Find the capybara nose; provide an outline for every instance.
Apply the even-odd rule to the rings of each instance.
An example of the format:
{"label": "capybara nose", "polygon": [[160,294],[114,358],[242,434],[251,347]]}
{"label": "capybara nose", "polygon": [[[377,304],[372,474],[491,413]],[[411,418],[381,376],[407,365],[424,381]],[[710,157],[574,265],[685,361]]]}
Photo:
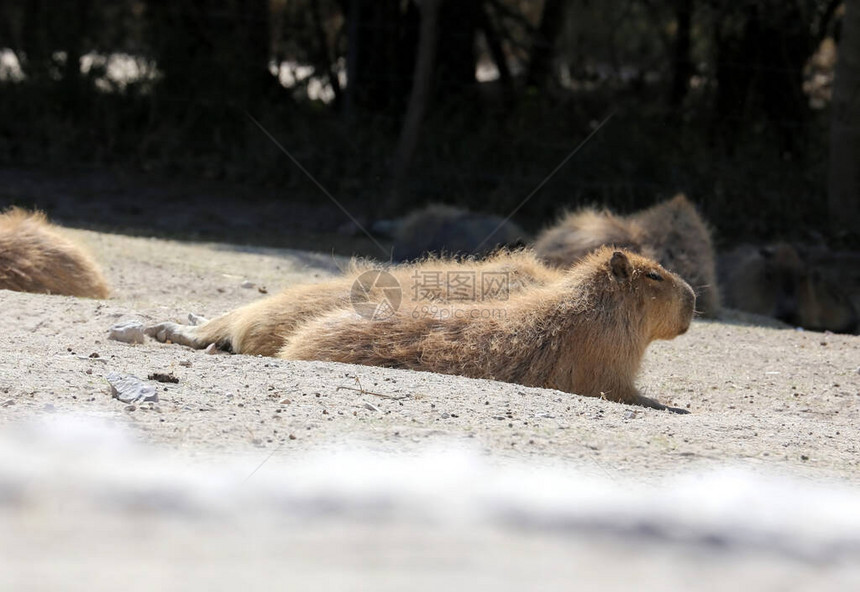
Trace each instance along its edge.
{"label": "capybara nose", "polygon": [[682,314],[682,321],[679,335],[684,333],[688,330],[695,312],[695,306],[696,298],[695,293],[691,287],[684,281],[682,288]]}

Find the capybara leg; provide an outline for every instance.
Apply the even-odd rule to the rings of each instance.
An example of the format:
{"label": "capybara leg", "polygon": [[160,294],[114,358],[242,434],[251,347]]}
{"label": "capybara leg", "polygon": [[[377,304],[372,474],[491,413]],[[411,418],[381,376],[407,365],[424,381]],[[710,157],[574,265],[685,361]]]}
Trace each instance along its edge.
{"label": "capybara leg", "polygon": [[197,327],[189,325],[181,325],[177,323],[169,322],[165,322],[145,327],[145,334],[161,342],[165,343],[170,342],[196,349],[201,349],[207,347],[210,343],[206,343],[197,336]]}
{"label": "capybara leg", "polygon": [[233,351],[232,344],[232,315],[229,313],[210,321],[201,316],[192,313],[187,316],[191,325],[186,325],[170,322],[159,323],[146,328],[144,333],[161,342],[170,342],[196,349],[203,349],[213,344],[219,349],[226,351]]}
{"label": "capybara leg", "polygon": [[144,333],[161,342],[171,342],[196,349],[203,349],[213,344],[220,350],[233,352],[233,322],[236,317],[235,311],[221,316],[210,321],[201,316],[193,314],[188,315],[190,325],[186,325],[170,322],[159,323],[146,328]]}

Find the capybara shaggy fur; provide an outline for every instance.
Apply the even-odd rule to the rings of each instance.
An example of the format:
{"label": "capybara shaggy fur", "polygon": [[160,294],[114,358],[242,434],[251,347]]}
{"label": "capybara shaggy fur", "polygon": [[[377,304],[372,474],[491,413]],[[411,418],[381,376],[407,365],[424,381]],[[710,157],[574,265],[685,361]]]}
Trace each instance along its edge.
{"label": "capybara shaggy fur", "polygon": [[280,293],[240,308],[198,326],[166,322],[147,327],[146,333],[159,341],[167,341],[195,348],[205,348],[214,343],[217,348],[243,354],[273,356],[283,347],[285,339],[302,323],[322,314],[347,306],[354,306],[367,316],[377,317],[385,314],[385,306],[400,305],[404,310],[430,312],[450,301],[484,302],[508,298],[512,294],[534,285],[544,285],[557,278],[561,272],[544,266],[529,250],[511,252],[501,251],[483,261],[465,260],[429,259],[413,264],[403,264],[381,269],[364,262],[354,262],[344,275],[318,283],[293,286]]}
{"label": "capybara shaggy fur", "polygon": [[93,298],[107,298],[109,289],[96,263],[82,248],[62,234],[59,228],[49,223],[43,213],[31,213],[17,208],[13,208],[0,215],[0,289],[37,293],[54,294]]}
{"label": "capybara shaggy fur", "polygon": [[524,245],[530,237],[516,224],[499,216],[470,212],[460,208],[437,204],[413,212],[397,224],[393,234],[394,240],[393,256],[396,261],[407,261],[416,260],[428,255],[462,256],[467,255],[482,256],[500,247],[515,247]]}
{"label": "capybara shaggy fur", "polygon": [[824,264],[827,256],[818,251],[816,261],[810,262],[793,246],[787,243],[778,243],[771,245],[762,246],[742,245],[721,256],[719,260],[720,281],[726,306],[775,318],[792,325],[814,330],[828,330],[836,332],[853,332],[857,330],[858,315],[846,289],[834,280]]}
{"label": "capybara shaggy fur", "polygon": [[557,389],[562,391],[664,409],[662,404],[641,395],[633,383],[648,344],[655,339],[671,339],[687,331],[694,312],[695,294],[687,283],[652,260],[628,251],[604,247],[590,254],[553,281],[512,294],[509,300],[485,304],[450,304],[443,314],[417,315],[401,309],[388,318],[370,321],[346,306],[305,323],[289,336],[279,356],[287,359],[320,360],[438,372]]}
{"label": "capybara shaggy fur", "polygon": [[619,216],[609,211],[586,208],[566,214],[556,225],[547,229],[538,236],[535,246],[536,254],[548,264],[563,268],[572,264],[600,246],[608,245],[627,249],[656,260],[667,269],[682,276],[696,290],[698,311],[704,316],[714,317],[719,313],[720,303],[716,272],[716,263],[710,230],[691,202],[682,194],[630,216]]}

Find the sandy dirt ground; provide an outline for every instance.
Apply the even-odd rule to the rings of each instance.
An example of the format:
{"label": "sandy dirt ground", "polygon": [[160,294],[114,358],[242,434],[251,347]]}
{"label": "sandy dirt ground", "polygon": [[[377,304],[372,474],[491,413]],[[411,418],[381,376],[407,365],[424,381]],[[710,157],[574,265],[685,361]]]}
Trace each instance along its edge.
{"label": "sandy dirt ground", "polygon": [[[647,395],[691,412],[683,416],[536,388],[418,372],[207,353],[150,341],[136,346],[107,339],[109,327],[119,322],[181,320],[191,311],[210,318],[298,282],[319,280],[337,272],[344,260],[318,253],[171,241],[71,230],[101,261],[114,291],[110,300],[98,301],[0,291],[0,315],[6,346],[0,349],[0,429],[8,433],[73,417],[117,428],[134,451],[117,455],[106,467],[146,466],[147,480],[165,466],[164,481],[186,474],[197,492],[215,471],[238,479],[226,493],[235,503],[227,513],[182,518],[147,499],[108,511],[93,490],[113,491],[93,476],[87,447],[42,436],[6,442],[7,458],[29,458],[26,469],[0,471],[1,583],[16,589],[107,588],[112,586],[225,589],[274,580],[325,589],[435,589],[444,585],[474,589],[571,589],[571,582],[613,589],[723,589],[742,581],[757,589],[860,589],[860,531],[844,536],[831,532],[811,555],[792,544],[732,545],[741,524],[763,527],[758,513],[772,502],[786,508],[774,523],[787,524],[821,502],[821,494],[792,498],[798,489],[847,492],[847,500],[860,500],[860,337],[763,327],[737,322],[695,322],[686,336],[651,345],[639,383]],[[418,504],[413,496],[400,514],[384,504],[359,504],[335,481],[322,481],[317,509],[305,515],[255,491],[253,483],[277,483],[308,458],[330,458],[345,450],[363,450],[365,460],[393,458],[404,464],[381,471],[379,483],[410,478],[409,466],[435,483],[427,450],[466,449],[477,474],[568,475],[560,492],[580,478],[629,495],[636,519],[622,528],[583,517],[528,529],[511,520],[437,522],[414,509],[419,506],[443,510],[464,501],[482,508],[481,481],[469,472],[454,486],[462,495]],[[737,500],[740,514],[718,526],[681,521],[691,537],[672,537],[660,530],[669,510],[648,514],[658,499],[669,499],[678,476],[705,475],[728,468],[751,479],[776,479],[777,486]],[[112,371],[146,380],[155,373],[172,375],[177,382],[157,382],[159,402],[127,405],[111,397],[106,377]],[[683,502],[694,517],[712,510],[720,479]],[[537,479],[525,499],[536,500],[551,487]],[[325,478],[354,470],[359,461],[346,459]],[[42,486],[40,495],[21,494],[24,482]],[[834,515],[819,522],[838,527],[841,509],[833,505]],[[772,531],[789,542],[803,533]],[[111,448],[111,439],[95,439],[93,446]],[[255,505],[252,521],[237,518]],[[535,507],[523,501],[518,516]]]}

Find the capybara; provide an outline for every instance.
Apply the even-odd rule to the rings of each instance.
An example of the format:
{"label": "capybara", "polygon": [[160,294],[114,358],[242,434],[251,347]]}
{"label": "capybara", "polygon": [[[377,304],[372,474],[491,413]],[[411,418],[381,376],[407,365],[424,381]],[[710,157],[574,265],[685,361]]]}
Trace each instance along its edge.
{"label": "capybara", "polygon": [[409,261],[419,259],[427,255],[462,256],[466,255],[483,256],[500,247],[515,247],[524,245],[529,239],[528,235],[516,224],[499,216],[475,213],[459,208],[445,205],[435,204],[413,212],[395,224],[393,256],[396,261]]}
{"label": "capybara", "polygon": [[12,208],[0,215],[0,289],[37,293],[53,294],[92,298],[106,298],[109,293],[108,286],[97,264],[81,247],[63,235],[58,227],[49,223],[42,212],[27,212],[18,208]]}
{"label": "capybara", "polygon": [[609,211],[586,208],[566,214],[558,223],[542,232],[536,240],[535,249],[538,256],[548,264],[563,268],[570,265],[600,246],[608,245],[627,249],[656,260],[667,269],[678,274],[696,290],[698,312],[707,317],[716,317],[720,308],[719,292],[717,287],[716,264],[710,230],[694,206],[682,193],[671,199],[629,216],[619,216]]}
{"label": "capybara", "polygon": [[687,331],[693,316],[696,295],[685,281],[648,258],[627,251],[604,247],[588,255],[553,281],[512,294],[509,300],[490,303],[450,304],[443,314],[419,314],[402,308],[387,318],[372,321],[346,306],[303,324],[290,335],[278,356],[288,359],[319,360],[419,370],[497,380],[558,390],[662,409],[666,406],[640,394],[634,383],[644,353],[651,340],[671,339]]}
{"label": "capybara", "polygon": [[465,260],[428,259],[414,264],[403,264],[381,269],[370,264],[354,262],[344,275],[317,283],[296,285],[280,293],[237,309],[198,326],[185,325],[169,322],[156,324],[146,328],[146,333],[159,341],[168,341],[195,348],[205,348],[212,344],[221,349],[244,354],[274,356],[282,348],[285,338],[300,324],[314,317],[345,306],[356,306],[369,316],[379,316],[386,311],[378,307],[398,304],[390,301],[396,297],[406,307],[432,310],[452,300],[482,302],[507,298],[511,294],[533,285],[543,285],[557,278],[561,272],[544,266],[530,251],[522,250],[513,252],[501,251],[483,261]]}
{"label": "capybara", "polygon": [[[836,294],[836,301],[841,302],[847,297],[853,311],[855,320],[854,327],[841,332],[860,334],[860,253],[853,251],[833,251],[825,247],[803,249],[802,255],[807,264],[813,271],[813,280],[817,284],[826,286],[825,294],[830,295]],[[834,311],[839,318],[841,307],[822,303],[822,309]],[[837,324],[830,322],[831,327]],[[847,327],[847,323],[843,323],[843,327]],[[829,330],[840,331],[832,328]]]}
{"label": "capybara", "polygon": [[821,272],[816,264],[808,262],[795,247],[786,242],[763,246],[742,245],[720,256],[719,263],[720,281],[726,306],[749,312],[772,317],[792,325],[814,330],[829,330],[837,332],[856,332],[858,319],[856,311],[847,291],[843,289],[827,274]]}

